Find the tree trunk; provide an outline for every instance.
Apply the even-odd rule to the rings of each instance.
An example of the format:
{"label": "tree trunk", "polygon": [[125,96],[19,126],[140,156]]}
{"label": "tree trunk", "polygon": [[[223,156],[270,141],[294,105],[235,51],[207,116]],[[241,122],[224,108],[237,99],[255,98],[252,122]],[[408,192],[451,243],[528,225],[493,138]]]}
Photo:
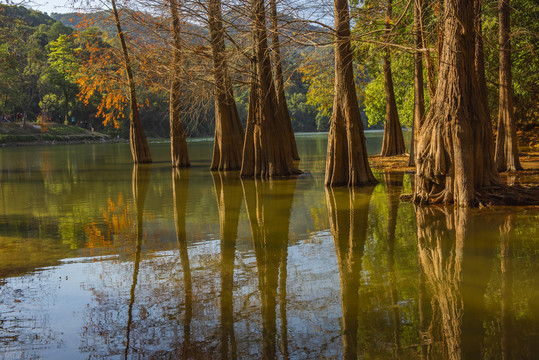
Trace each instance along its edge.
{"label": "tree trunk", "polygon": [[285,95],[284,84],[280,46],[278,31],[278,20],[276,4],[276,0],[270,0],[270,13],[272,28],[272,46],[271,46],[273,57],[273,68],[275,80],[275,86],[279,110],[283,119],[283,130],[290,139],[290,143],[293,160],[300,160],[297,150],[297,147],[288,109]]}
{"label": "tree trunk", "polygon": [[133,160],[135,164],[140,163],[151,163],[152,160],[145,133],[140,120],[136,95],[136,88],[132,72],[131,61],[127,47],[125,37],[121,27],[120,19],[115,0],[111,0],[117,31],[119,36],[122,48],[124,60],[124,64],[127,76],[130,95],[130,146]]}
{"label": "tree trunk", "polygon": [[221,0],[208,0],[208,18],[210,34],[210,40],[214,69],[215,93],[215,127],[214,144],[212,164],[210,170],[215,171],[240,170],[242,161],[242,151],[243,147],[244,133],[235,102],[226,59],[224,33],[221,6]]}
{"label": "tree trunk", "polygon": [[475,54],[473,26],[474,22],[474,3],[464,0],[445,0],[444,11],[445,20],[443,42],[439,63],[439,79],[435,96],[432,102],[431,109],[421,130],[421,136],[418,143],[416,187],[413,198],[418,203],[455,203],[461,206],[476,206],[476,191],[483,187],[498,184],[498,176],[494,165],[492,152],[493,148],[492,134],[489,125],[489,117],[481,103],[482,99],[478,95],[478,82],[474,64]]}
{"label": "tree trunk", "polygon": [[423,67],[422,56],[419,49],[423,47],[423,42],[421,28],[422,19],[421,19],[423,0],[414,0],[414,45],[415,49],[414,54],[414,110],[412,132],[412,138],[410,148],[409,166],[415,166],[415,161],[417,142],[418,137],[419,139],[420,130],[425,114],[424,92],[423,81]]}
{"label": "tree trunk", "polygon": [[326,163],[325,186],[354,186],[372,184],[377,183],[369,166],[365,139],[359,109],[354,80],[350,39],[350,21],[348,4],[347,0],[334,0],[335,32],[335,85],[332,120],[328,137],[328,146]]}
{"label": "tree trunk", "polygon": [[391,26],[390,21],[392,13],[392,0],[388,0],[386,10],[385,30],[386,38],[386,47],[383,62],[384,79],[386,98],[386,115],[383,140],[382,147],[381,156],[391,156],[403,154],[406,152],[401,125],[399,120],[393,85],[391,66],[391,57],[389,47]]}
{"label": "tree trunk", "polygon": [[499,60],[499,101],[498,132],[497,136],[495,160],[498,171],[513,171],[522,170],[518,154],[518,147],[513,105],[512,90],[511,55],[510,30],[510,0],[498,0],[499,30],[499,45],[500,49]]}
{"label": "tree trunk", "polygon": [[[248,118],[244,146],[244,155],[241,176],[246,177],[265,178],[297,175],[301,172],[294,166],[289,138],[283,130],[285,126],[282,114],[279,109],[268,51],[264,0],[252,0],[253,14],[253,31],[255,58],[257,69],[256,83],[251,88],[258,93],[249,98],[257,103],[252,114]],[[245,151],[252,151],[252,155],[246,155]]]}
{"label": "tree trunk", "polygon": [[172,70],[172,77],[170,93],[170,110],[169,114],[171,147],[171,159],[173,168],[185,167],[189,167],[190,165],[184,129],[181,120],[180,112],[181,94],[180,82],[181,64],[181,44],[180,21],[178,11],[178,0],[169,0],[170,10],[172,21],[173,49]]}
{"label": "tree trunk", "polygon": [[359,320],[359,298],[358,293],[360,285],[360,280],[364,247],[367,236],[369,204],[374,187],[365,187],[361,189],[326,189],[326,197],[331,231],[334,241],[339,270],[339,274],[341,289],[343,358],[344,359],[358,359],[357,347]]}

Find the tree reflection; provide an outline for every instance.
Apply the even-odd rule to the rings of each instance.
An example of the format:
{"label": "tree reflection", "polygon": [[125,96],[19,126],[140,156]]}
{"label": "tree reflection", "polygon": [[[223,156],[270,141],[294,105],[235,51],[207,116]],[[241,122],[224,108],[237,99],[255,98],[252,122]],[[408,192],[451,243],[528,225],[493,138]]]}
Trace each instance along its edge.
{"label": "tree reflection", "polygon": [[172,168],[173,184],[174,216],[175,223],[176,235],[183,276],[185,292],[185,314],[183,328],[183,339],[182,346],[180,350],[182,357],[185,357],[189,349],[191,333],[190,329],[191,325],[193,308],[193,293],[192,280],[187,247],[186,224],[186,213],[188,193],[189,177],[189,169]]}
{"label": "tree reflection", "polygon": [[129,353],[130,341],[130,335],[132,320],[133,307],[135,300],[135,291],[137,283],[140,263],[143,233],[143,221],[144,205],[150,181],[151,169],[151,165],[140,165],[136,164],[133,166],[132,181],[133,202],[136,215],[136,245],[134,266],[128,311],[128,317],[126,329],[126,346],[124,356],[127,359]]}
{"label": "tree reflection", "polygon": [[331,230],[334,240],[340,275],[342,316],[343,320],[343,359],[357,359],[357,345],[359,298],[358,293],[360,281],[361,265],[367,233],[369,205],[373,187],[363,187],[361,188],[326,188],[326,196]]}
{"label": "tree reflection", "polygon": [[240,181],[236,176],[232,177],[230,173],[216,172],[212,172],[213,179],[218,207],[220,225],[221,245],[221,289],[220,300],[221,322],[220,351],[222,359],[236,359],[237,355],[237,349],[234,330],[233,305],[234,264],[238,226],[239,216],[242,198],[242,189]]}
{"label": "tree reflection", "polygon": [[513,349],[514,345],[513,334],[513,321],[512,317],[513,311],[513,265],[514,215],[510,214],[506,218],[503,224],[499,226],[500,232],[501,286],[500,290],[501,300],[501,319],[500,323],[501,329],[501,356],[502,360],[508,360],[513,359]]}
{"label": "tree reflection", "polygon": [[444,207],[416,207],[416,214],[418,233],[418,244],[419,264],[432,293],[433,317],[431,327],[435,327],[439,321],[443,347],[441,351],[445,359],[482,359],[482,348],[484,337],[484,324],[486,320],[485,295],[491,272],[495,241],[491,230],[496,217],[488,218],[492,221],[485,221],[477,214],[466,208]]}
{"label": "tree reflection", "polygon": [[[292,180],[281,181],[275,180],[266,181],[258,180],[247,180],[242,182],[246,206],[251,228],[258,271],[259,290],[261,295],[263,330],[263,357],[267,359],[276,359],[276,337],[277,333],[276,318],[277,293],[279,292],[279,299],[281,311],[281,351],[284,358],[288,358],[288,351],[286,325],[286,275],[287,251],[290,214],[294,196],[296,181]],[[279,287],[279,270],[281,275]]]}

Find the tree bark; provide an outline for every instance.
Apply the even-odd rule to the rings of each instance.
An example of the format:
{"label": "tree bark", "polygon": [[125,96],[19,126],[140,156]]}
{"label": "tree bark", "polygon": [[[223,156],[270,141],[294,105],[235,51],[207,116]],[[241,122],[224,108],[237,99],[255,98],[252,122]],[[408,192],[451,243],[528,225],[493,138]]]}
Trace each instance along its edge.
{"label": "tree bark", "polygon": [[170,10],[172,21],[173,49],[172,76],[170,95],[170,110],[169,114],[171,147],[171,159],[173,168],[184,167],[189,167],[190,165],[184,129],[181,120],[180,112],[181,102],[181,86],[180,82],[181,64],[181,38],[178,0],[169,0]]}
{"label": "tree bark", "polygon": [[357,349],[359,320],[359,298],[358,293],[360,285],[360,280],[365,241],[367,237],[369,204],[374,187],[365,187],[361,189],[336,189],[326,188],[326,197],[331,231],[334,241],[339,270],[339,274],[341,289],[343,358],[344,359],[358,359]]}
{"label": "tree bark", "polygon": [[393,85],[391,66],[391,58],[389,46],[391,26],[390,21],[392,14],[392,0],[388,0],[386,10],[385,30],[386,38],[386,46],[383,61],[384,80],[386,97],[386,115],[383,140],[382,147],[381,156],[391,156],[403,154],[406,152],[402,131],[402,128],[399,120]]}
{"label": "tree bark", "polygon": [[513,105],[512,88],[511,57],[510,26],[510,0],[498,0],[499,30],[499,45],[500,49],[499,60],[499,101],[498,124],[495,159],[498,171],[515,171],[523,169],[520,163],[518,153],[518,147]]}
{"label": "tree bark", "polygon": [[[263,178],[293,176],[302,173],[294,166],[289,138],[283,130],[285,126],[282,114],[279,109],[268,51],[264,0],[252,0],[253,16],[253,34],[255,58],[257,69],[256,83],[252,85],[252,90],[256,90],[257,94],[249,99],[257,102],[252,114],[248,118],[244,144],[244,155],[242,166],[241,177]],[[252,151],[252,155],[246,155],[246,151]]]}
{"label": "tree bark", "polygon": [[365,139],[355,87],[352,63],[352,56],[350,40],[350,20],[348,4],[347,0],[334,0],[335,32],[335,85],[332,120],[328,137],[328,143],[326,163],[325,186],[357,186],[377,183],[369,166]]}
{"label": "tree bark", "polygon": [[420,203],[455,203],[460,206],[473,206],[477,204],[475,192],[481,188],[499,183],[493,159],[493,141],[489,123],[489,117],[481,103],[483,99],[478,96],[478,82],[474,62],[475,56],[474,33],[474,3],[463,0],[445,0],[444,9],[445,23],[436,94],[432,102],[431,109],[421,130],[422,134],[418,142],[416,171],[417,177],[413,200]]}
{"label": "tree bark", "polygon": [[244,133],[235,102],[231,80],[228,72],[222,15],[221,4],[221,0],[208,0],[208,18],[210,34],[210,40],[214,70],[215,94],[215,127],[214,144],[212,164],[210,169],[214,171],[241,170]]}
{"label": "tree bark", "polygon": [[115,19],[115,24],[120,40],[123,53],[124,62],[124,66],[127,74],[130,97],[130,145],[132,157],[135,164],[140,163],[151,163],[152,160],[145,133],[140,120],[136,95],[136,87],[132,71],[131,60],[128,50],[124,34],[121,27],[120,19],[115,0],[111,0],[111,3]]}
{"label": "tree bark", "polygon": [[275,86],[279,110],[283,118],[284,126],[283,130],[290,139],[290,143],[292,154],[292,158],[295,160],[300,160],[298,153],[293,129],[285,95],[280,44],[278,30],[278,20],[276,4],[276,0],[270,0],[270,14],[272,29],[272,46],[271,46],[273,58],[273,68],[275,80]]}
{"label": "tree bark", "polygon": [[414,45],[415,49],[414,54],[414,110],[412,132],[412,136],[410,148],[409,166],[415,166],[416,149],[421,127],[425,114],[424,90],[423,81],[423,67],[422,56],[419,49],[423,47],[423,42],[421,28],[422,19],[421,21],[423,0],[414,0]]}

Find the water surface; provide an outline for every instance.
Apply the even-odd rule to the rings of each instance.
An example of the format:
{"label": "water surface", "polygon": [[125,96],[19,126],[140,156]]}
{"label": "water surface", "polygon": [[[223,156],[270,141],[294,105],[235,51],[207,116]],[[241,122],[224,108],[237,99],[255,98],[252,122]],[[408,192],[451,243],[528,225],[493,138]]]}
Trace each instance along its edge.
{"label": "water surface", "polygon": [[[539,350],[539,210],[501,207],[494,210],[468,210],[445,207],[418,208],[398,200],[401,193],[410,191],[413,178],[406,174],[377,173],[380,184],[375,187],[326,190],[323,186],[326,134],[298,135],[299,167],[307,173],[296,179],[269,181],[240,180],[237,173],[220,174],[208,172],[213,147],[209,139],[189,142],[192,168],[173,171],[169,167],[169,143],[151,143],[154,165],[132,167],[128,144],[67,145],[0,149],[0,358],[86,359],[121,358],[270,358],[317,359],[321,358],[406,359],[533,359]],[[366,134],[370,153],[380,151],[381,131]]]}

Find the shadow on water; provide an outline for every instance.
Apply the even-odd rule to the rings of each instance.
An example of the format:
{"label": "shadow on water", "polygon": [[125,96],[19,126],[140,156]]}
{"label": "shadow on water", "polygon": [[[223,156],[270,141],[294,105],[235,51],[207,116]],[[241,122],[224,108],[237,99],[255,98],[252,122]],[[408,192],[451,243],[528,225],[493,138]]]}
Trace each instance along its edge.
{"label": "shadow on water", "polygon": [[263,345],[262,354],[264,359],[274,359],[277,355],[276,347],[277,327],[276,315],[277,295],[279,297],[281,324],[281,339],[280,350],[283,357],[288,359],[288,343],[286,309],[286,301],[287,253],[290,215],[296,183],[296,179],[290,180],[242,180],[242,184],[255,252],[258,275],[258,286],[261,298],[263,331],[262,341]]}
{"label": "shadow on water", "polygon": [[361,265],[367,233],[368,216],[370,200],[374,187],[365,187],[361,188],[326,188],[326,197],[332,236],[333,235],[340,276],[341,292],[343,359],[357,359],[358,325],[358,317],[359,301],[358,292],[360,284]]}
{"label": "shadow on water", "polygon": [[137,284],[141,257],[143,229],[144,205],[150,182],[151,171],[152,165],[133,165],[132,182],[133,201],[136,215],[136,245],[134,265],[128,312],[128,316],[126,330],[126,346],[124,354],[124,359],[128,358],[130,343],[131,328],[133,317],[133,308],[135,301],[135,292]]}

